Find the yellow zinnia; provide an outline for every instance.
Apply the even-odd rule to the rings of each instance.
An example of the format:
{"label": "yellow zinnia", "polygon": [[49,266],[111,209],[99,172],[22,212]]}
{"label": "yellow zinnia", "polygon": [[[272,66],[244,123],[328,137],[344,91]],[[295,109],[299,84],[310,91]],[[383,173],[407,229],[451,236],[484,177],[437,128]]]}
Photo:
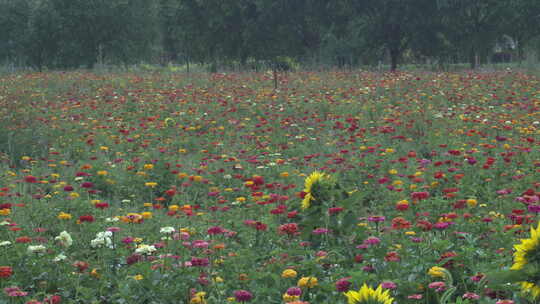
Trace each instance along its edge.
{"label": "yellow zinnia", "polygon": [[295,278],[297,276],[297,272],[295,270],[291,269],[286,269],[282,272],[281,277],[284,278]]}
{"label": "yellow zinnia", "polygon": [[318,279],[315,277],[303,277],[298,281],[297,285],[302,288],[312,288],[318,285]]}
{"label": "yellow zinnia", "polygon": [[376,290],[364,284],[359,291],[349,291],[343,294],[348,298],[348,304],[363,303],[370,304],[374,303],[387,304],[392,304],[394,300],[389,294],[389,290],[384,291],[380,285]]}
{"label": "yellow zinnia", "polygon": [[433,277],[439,277],[443,278],[445,277],[445,273],[446,269],[442,267],[434,266],[429,269],[428,274]]}

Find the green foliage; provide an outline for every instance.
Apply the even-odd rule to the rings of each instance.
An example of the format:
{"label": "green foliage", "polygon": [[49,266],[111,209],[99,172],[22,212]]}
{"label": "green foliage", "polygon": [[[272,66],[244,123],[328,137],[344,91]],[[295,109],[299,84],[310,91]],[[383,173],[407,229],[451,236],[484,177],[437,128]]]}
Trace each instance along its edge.
{"label": "green foliage", "polygon": [[506,40],[514,59],[524,60],[525,46],[536,48],[533,42],[540,34],[538,27],[530,26],[540,19],[540,5],[538,1],[530,0],[499,1],[495,0],[413,0],[339,0],[335,1],[307,0],[286,1],[258,0],[225,1],[211,0],[163,0],[155,1],[133,0],[0,0],[0,62],[42,69],[92,68],[96,64],[121,64],[125,66],[138,63],[185,64],[188,72],[192,63],[209,65],[209,71],[217,71],[222,64],[250,68],[248,61],[283,63],[283,58],[290,58],[286,68],[295,69],[302,62],[335,65],[340,67],[370,64],[389,64],[392,71],[401,63],[434,62],[442,66],[449,63],[469,62],[471,67],[488,62],[498,44]]}

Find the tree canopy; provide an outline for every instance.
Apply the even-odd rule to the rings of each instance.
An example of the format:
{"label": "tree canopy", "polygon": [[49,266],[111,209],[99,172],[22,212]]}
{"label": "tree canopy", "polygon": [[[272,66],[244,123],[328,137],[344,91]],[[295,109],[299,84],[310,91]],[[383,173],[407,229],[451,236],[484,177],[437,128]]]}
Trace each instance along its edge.
{"label": "tree canopy", "polygon": [[[43,69],[90,68],[99,62],[112,64],[153,63],[234,63],[245,67],[250,62],[278,63],[285,58],[299,62],[334,65],[376,64],[385,61],[393,71],[403,62],[429,62],[449,63],[468,62],[473,69],[479,64],[511,56],[520,60],[524,55],[524,49],[540,36],[540,28],[535,26],[540,19],[540,2],[533,0],[414,0],[237,0],[231,1],[201,0],[0,0],[0,62]],[[505,52],[512,53],[507,56],[494,56]]]}

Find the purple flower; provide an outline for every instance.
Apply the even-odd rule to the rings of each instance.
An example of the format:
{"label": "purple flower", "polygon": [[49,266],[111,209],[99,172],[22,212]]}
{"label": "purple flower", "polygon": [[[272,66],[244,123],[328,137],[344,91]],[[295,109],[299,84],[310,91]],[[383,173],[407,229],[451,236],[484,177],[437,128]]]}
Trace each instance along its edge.
{"label": "purple flower", "polygon": [[376,245],[380,243],[381,242],[379,238],[375,237],[368,237],[367,239],[363,241],[363,244],[370,245]]}
{"label": "purple flower", "polygon": [[381,222],[385,221],[385,217],[383,216],[369,216],[367,220],[371,222]]}
{"label": "purple flower", "polygon": [[290,296],[299,296],[303,293],[302,292],[301,288],[297,287],[291,287],[287,289],[286,293]]}
{"label": "purple flower", "polygon": [[540,205],[528,205],[528,211],[532,213],[540,213]]}
{"label": "purple flower", "polygon": [[234,292],[234,294],[236,301],[241,302],[246,302],[251,300],[253,296],[252,295],[249,291],[243,290],[238,290]]}

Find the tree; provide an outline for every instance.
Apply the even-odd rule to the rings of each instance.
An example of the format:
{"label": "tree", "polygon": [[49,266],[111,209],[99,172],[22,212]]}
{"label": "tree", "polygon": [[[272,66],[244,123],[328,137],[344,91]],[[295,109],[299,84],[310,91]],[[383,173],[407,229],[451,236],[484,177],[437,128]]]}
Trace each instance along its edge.
{"label": "tree", "polygon": [[508,1],[500,1],[499,9],[503,10],[504,18],[502,23],[503,27],[503,33],[508,35],[515,41],[518,52],[518,58],[520,63],[524,56],[524,49],[526,45],[536,37],[540,36],[540,28],[534,25],[540,23],[540,2],[535,0],[510,0]]}
{"label": "tree", "polygon": [[14,62],[23,60],[20,55],[23,51],[25,46],[24,39],[28,27],[27,26],[30,18],[31,8],[29,1],[24,1],[0,0],[0,27],[1,29],[0,34],[0,61]]}
{"label": "tree", "polygon": [[442,10],[443,22],[445,26],[444,36],[455,45],[466,52],[471,69],[475,69],[479,63],[479,56],[488,54],[502,31],[501,22],[505,17],[500,5],[501,0],[439,0],[439,9]]}
{"label": "tree", "polygon": [[391,70],[395,71],[402,58],[405,51],[411,47],[411,43],[419,33],[427,33],[430,28],[430,24],[425,24],[426,17],[436,8],[434,1],[424,0],[409,1],[407,0],[366,0],[356,1],[350,0],[349,5],[352,12],[358,16],[351,21],[355,26],[357,34],[363,37],[364,47],[370,49],[379,48],[386,51],[390,58]]}

